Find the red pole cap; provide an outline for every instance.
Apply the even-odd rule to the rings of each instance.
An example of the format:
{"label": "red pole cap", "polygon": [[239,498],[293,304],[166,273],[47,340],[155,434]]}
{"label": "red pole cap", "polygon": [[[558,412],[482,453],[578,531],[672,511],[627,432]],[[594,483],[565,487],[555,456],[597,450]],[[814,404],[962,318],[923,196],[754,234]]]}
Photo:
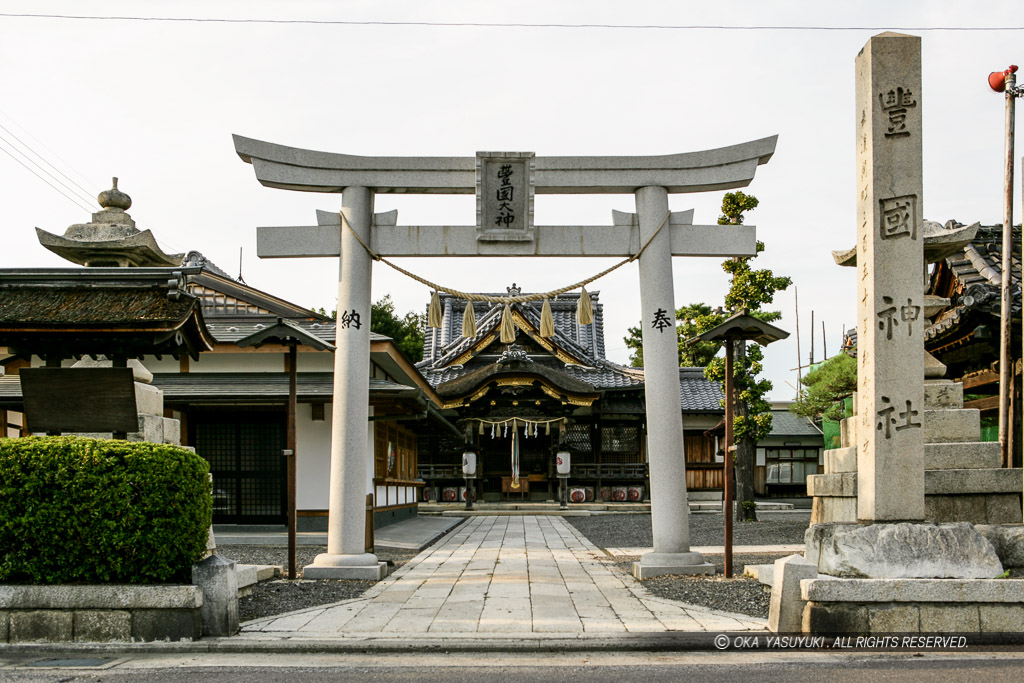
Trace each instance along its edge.
{"label": "red pole cap", "polygon": [[1001,72],[991,72],[988,78],[988,82],[991,89],[996,92],[1005,92],[1005,79],[1009,74],[1016,73],[1018,69],[1018,65],[1010,65],[1007,69]]}

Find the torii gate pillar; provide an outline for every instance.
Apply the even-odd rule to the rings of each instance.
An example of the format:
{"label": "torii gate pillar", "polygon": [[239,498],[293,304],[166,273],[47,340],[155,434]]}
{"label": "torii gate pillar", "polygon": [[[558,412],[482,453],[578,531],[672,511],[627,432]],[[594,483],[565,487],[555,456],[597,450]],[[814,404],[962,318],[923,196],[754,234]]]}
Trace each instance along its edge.
{"label": "torii gate pillar", "polygon": [[303,578],[361,579],[380,580],[387,575],[386,563],[378,561],[376,555],[365,552],[365,502],[368,485],[368,443],[371,285],[372,259],[353,234],[369,244],[373,211],[373,192],[366,187],[350,186],[343,190],[341,212],[353,230],[341,231],[334,372],[329,509],[327,553],[320,554],[303,571]]}
{"label": "torii gate pillar", "polygon": [[[679,395],[678,340],[675,323],[671,240],[668,231],[656,232],[669,211],[667,190],[662,187],[642,187],[634,194],[642,244],[653,238],[639,259],[639,274],[642,316],[642,338],[645,384],[645,402],[652,520],[653,552],[643,555],[633,568],[634,575],[639,579],[668,574],[714,573],[714,565],[705,562],[702,554],[690,551],[683,429]],[[655,325],[653,321],[666,317],[671,321],[668,325]]]}

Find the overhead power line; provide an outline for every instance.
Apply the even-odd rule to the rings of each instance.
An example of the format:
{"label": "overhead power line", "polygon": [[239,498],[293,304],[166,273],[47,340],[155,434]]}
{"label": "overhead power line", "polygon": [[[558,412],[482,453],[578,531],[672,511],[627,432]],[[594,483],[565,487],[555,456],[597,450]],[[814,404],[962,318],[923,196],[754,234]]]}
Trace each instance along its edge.
{"label": "overhead power line", "polygon": [[0,13],[0,17],[19,18],[76,20],[245,24],[279,24],[402,27],[522,28],[573,29],[613,29],[695,31],[911,31],[919,32],[936,31],[971,32],[1024,31],[1024,26],[891,26],[759,25],[671,24],[638,24],[521,22],[413,21],[307,19],[179,17],[134,16],[122,15],[112,16],[22,13]]}
{"label": "overhead power line", "polygon": [[[93,201],[90,193],[44,158],[30,146],[1,124],[0,129],[20,144],[16,144],[0,132],[0,140],[8,145],[27,162],[79,199],[84,199],[87,205]],[[50,167],[57,175],[49,171],[45,166]],[[62,177],[69,182],[65,183],[58,175]]]}
{"label": "overhead power line", "polygon": [[4,147],[0,145],[0,151],[2,151],[10,157],[16,162],[59,193],[80,208],[91,211],[92,209],[70,194],[52,183],[18,158]]}

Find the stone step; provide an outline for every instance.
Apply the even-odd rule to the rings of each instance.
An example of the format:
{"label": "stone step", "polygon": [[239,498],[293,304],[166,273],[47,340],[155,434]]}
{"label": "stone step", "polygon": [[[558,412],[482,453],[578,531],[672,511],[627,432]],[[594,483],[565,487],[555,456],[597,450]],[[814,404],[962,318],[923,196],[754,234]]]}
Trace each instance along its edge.
{"label": "stone step", "polygon": [[[925,495],[946,495],[1010,493],[1021,493],[1024,470],[1018,468],[1011,469],[947,469],[925,470]],[[857,493],[857,472],[812,475],[807,478],[808,495],[828,497],[855,497]]]}
{"label": "stone step", "polygon": [[[924,412],[923,424],[925,443],[943,443],[963,441],[976,441],[980,434],[980,413],[977,409],[947,408],[933,410],[927,408]],[[855,416],[841,420],[841,448],[856,446],[856,423],[858,418]]]}
{"label": "stone step", "polygon": [[999,469],[1001,465],[1001,448],[999,442],[966,441],[966,442],[932,443],[925,444],[925,470],[931,470]]}
{"label": "stone step", "polygon": [[831,449],[824,451],[824,473],[829,474],[852,472],[857,472],[857,450],[855,446],[849,446],[836,449]]}
{"label": "stone step", "polygon": [[924,416],[924,434],[926,443],[941,443],[975,441],[980,437],[980,411],[973,409],[945,409],[941,410],[926,410]]}
{"label": "stone step", "polygon": [[[926,443],[924,447],[925,470],[974,469],[999,469],[1001,462],[1001,451],[999,442],[966,441],[968,442]],[[857,452],[854,446],[844,448],[825,450],[824,455],[824,473],[831,474],[857,471]]]}
{"label": "stone step", "polygon": [[963,409],[963,387],[961,383],[950,380],[927,380],[924,385],[925,395],[925,406],[927,410],[944,409]]}
{"label": "stone step", "polygon": [[1010,469],[963,469],[925,470],[925,495],[946,495],[967,494],[1022,493],[1022,468]]}
{"label": "stone step", "polygon": [[856,447],[856,432],[855,428],[856,416],[848,418],[845,418],[840,421],[840,429],[841,433],[840,440],[840,444],[841,448]]}
{"label": "stone step", "polygon": [[772,586],[773,582],[774,568],[774,564],[760,564],[756,565],[744,565],[744,575],[752,578],[756,580],[760,583],[767,586]]}

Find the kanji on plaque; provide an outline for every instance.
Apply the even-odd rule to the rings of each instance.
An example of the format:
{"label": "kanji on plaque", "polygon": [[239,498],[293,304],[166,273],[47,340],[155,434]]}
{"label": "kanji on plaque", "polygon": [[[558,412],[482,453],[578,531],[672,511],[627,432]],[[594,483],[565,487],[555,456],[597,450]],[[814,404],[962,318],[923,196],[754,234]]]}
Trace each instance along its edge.
{"label": "kanji on plaque", "polygon": [[655,314],[652,323],[652,327],[662,333],[667,328],[672,326],[672,323],[667,316],[666,310],[659,308]]}
{"label": "kanji on plaque", "polygon": [[501,153],[482,153],[477,154],[477,217],[478,239],[489,239],[502,241],[532,239],[533,227],[533,154],[509,152]]}
{"label": "kanji on plaque", "polygon": [[910,136],[911,132],[907,129],[906,122],[909,108],[916,107],[916,101],[911,90],[900,87],[879,93],[882,110],[888,117],[888,125],[884,137],[889,138]]}
{"label": "kanji on plaque", "polygon": [[882,200],[880,208],[881,212],[881,221],[880,236],[882,240],[897,239],[908,237],[912,240],[917,240],[916,196],[906,196]]}
{"label": "kanji on plaque", "polygon": [[340,312],[338,319],[338,326],[345,329],[352,327],[359,330],[361,327],[361,316],[354,308],[351,312],[345,311]]}
{"label": "kanji on plaque", "polygon": [[915,422],[914,418],[920,416],[920,411],[913,409],[911,400],[905,400],[906,410],[899,410],[898,406],[893,404],[889,397],[881,396],[883,407],[876,412],[879,421],[876,426],[877,431],[884,431],[884,438],[889,439],[897,432],[913,428],[921,428],[923,424],[919,421]]}
{"label": "kanji on plaque", "polygon": [[884,308],[877,313],[878,321],[878,328],[886,333],[886,339],[891,340],[893,336],[893,328],[899,325],[901,320],[907,329],[908,336],[913,334],[911,323],[919,319],[922,307],[913,305],[911,298],[907,298],[907,304],[899,307],[895,305],[892,297],[882,296]]}

